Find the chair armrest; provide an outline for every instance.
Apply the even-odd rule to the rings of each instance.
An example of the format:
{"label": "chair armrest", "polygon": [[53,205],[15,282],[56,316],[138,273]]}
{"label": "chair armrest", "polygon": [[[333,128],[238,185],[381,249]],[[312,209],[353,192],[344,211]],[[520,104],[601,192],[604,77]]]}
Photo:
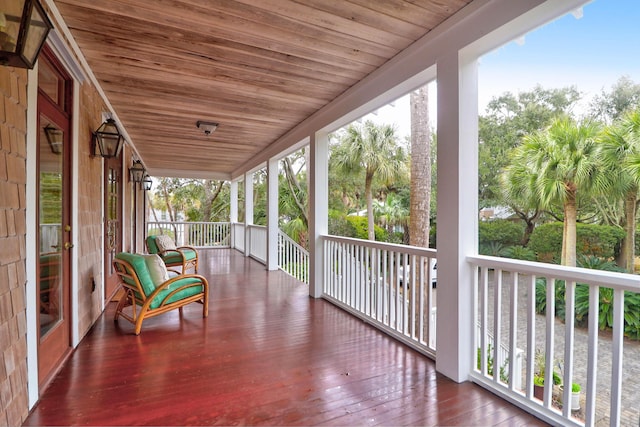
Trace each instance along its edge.
{"label": "chair armrest", "polygon": [[195,247],[191,246],[182,246],[175,248],[179,251],[183,249],[191,250],[195,252],[197,252],[197,249]]}

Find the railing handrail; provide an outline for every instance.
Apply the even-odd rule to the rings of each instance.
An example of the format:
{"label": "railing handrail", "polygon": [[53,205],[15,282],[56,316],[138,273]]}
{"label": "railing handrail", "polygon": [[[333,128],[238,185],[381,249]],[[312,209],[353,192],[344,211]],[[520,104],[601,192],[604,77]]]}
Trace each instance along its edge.
{"label": "railing handrail", "polygon": [[152,230],[158,230],[163,234],[165,231],[175,233],[173,237],[176,244],[180,246],[185,245],[193,246],[197,248],[220,247],[230,247],[230,222],[182,221],[147,221],[145,225],[147,235]]}
{"label": "railing handrail", "polygon": [[150,224],[233,224],[227,221],[172,221],[166,220],[168,221],[148,221],[145,223]]}
{"label": "railing handrail", "polygon": [[407,253],[405,254],[420,256],[425,256],[431,258],[436,258],[437,250],[430,248],[425,248],[413,246],[368,240],[331,235],[321,235],[320,238],[331,241],[360,245],[365,247]]}
{"label": "railing handrail", "polygon": [[626,273],[614,272],[576,267],[572,267],[543,263],[480,255],[466,256],[467,262],[483,267],[506,270],[543,277],[548,277],[560,280],[591,283],[597,283],[605,287],[636,292],[640,292],[640,283],[638,283],[638,276]]}
{"label": "railing handrail", "polygon": [[308,256],[309,254],[308,250],[303,247],[296,242],[292,239],[285,233],[281,230],[279,228],[278,232],[281,238],[285,240],[289,244],[304,254]]}

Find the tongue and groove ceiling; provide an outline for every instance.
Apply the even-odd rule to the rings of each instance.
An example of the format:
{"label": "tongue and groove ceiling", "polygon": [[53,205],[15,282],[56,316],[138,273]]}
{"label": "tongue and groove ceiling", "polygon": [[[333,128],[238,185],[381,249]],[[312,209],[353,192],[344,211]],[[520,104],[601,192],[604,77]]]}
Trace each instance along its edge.
{"label": "tongue and groove ceiling", "polygon": [[[151,175],[206,178],[228,176],[293,128],[468,4],[470,0],[182,0],[53,0],[56,6]],[[196,127],[197,120],[219,122],[219,128],[208,137]]]}

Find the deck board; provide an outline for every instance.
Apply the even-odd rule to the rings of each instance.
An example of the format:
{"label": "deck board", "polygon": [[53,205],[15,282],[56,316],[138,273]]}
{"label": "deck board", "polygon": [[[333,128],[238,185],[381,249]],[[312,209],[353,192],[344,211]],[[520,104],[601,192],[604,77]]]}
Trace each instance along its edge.
{"label": "deck board", "polygon": [[200,272],[211,281],[209,318],[202,319],[200,305],[185,306],[182,318],[177,311],[146,320],[140,336],[133,335],[133,326],[125,321],[113,322],[114,305],[110,305],[44,393],[24,425],[364,425],[545,425],[537,419],[474,384],[457,384],[436,372],[433,361],[408,348],[324,300],[309,298],[306,287],[281,272],[266,272],[262,265],[231,250],[201,250]]}

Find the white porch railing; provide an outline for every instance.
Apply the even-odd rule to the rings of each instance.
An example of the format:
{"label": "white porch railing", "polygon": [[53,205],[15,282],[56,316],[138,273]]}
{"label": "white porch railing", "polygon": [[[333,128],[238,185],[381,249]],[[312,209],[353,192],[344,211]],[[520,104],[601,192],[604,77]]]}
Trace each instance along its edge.
{"label": "white porch railing", "polygon": [[248,225],[245,232],[249,234],[250,246],[249,251],[249,255],[262,263],[266,263],[267,257],[267,230],[265,226],[253,225]]}
{"label": "white porch railing", "polygon": [[232,240],[231,247],[239,250],[244,253],[245,243],[245,228],[244,224],[240,223],[231,223],[232,231]]}
{"label": "white porch railing", "polygon": [[434,357],[436,347],[435,336],[436,290],[431,285],[434,270],[429,267],[435,264],[436,254],[435,250],[331,236],[323,236],[324,279],[323,290],[323,297],[375,326],[430,357]]}
{"label": "white porch railing", "polygon": [[304,283],[309,285],[309,279],[308,275],[309,267],[309,252],[290,238],[283,232],[279,229],[278,236],[278,265],[280,269]]}
{"label": "white porch railing", "polygon": [[170,222],[147,222],[147,234],[151,233],[160,234],[161,229],[163,233],[167,233],[175,239],[176,245],[181,246],[186,245],[200,248],[213,247],[230,247],[230,224],[227,222]]}
{"label": "white porch railing", "polygon": [[[636,293],[640,292],[637,276],[595,270],[591,270],[481,256],[467,257],[476,272],[473,295],[474,313],[471,320],[478,322],[477,334],[473,339],[473,348],[479,351],[474,355],[473,366],[478,368],[472,375],[474,381],[490,389],[516,404],[538,414],[553,424],[570,425],[638,425],[640,407],[638,400],[640,370],[632,361],[638,358],[630,350],[639,346],[637,342],[624,342],[624,305],[625,291]],[[569,404],[563,405],[559,402],[571,402],[571,387],[544,387],[542,399],[534,398],[534,373],[544,368],[544,385],[553,384],[554,371],[562,377],[563,384],[579,383],[582,389],[581,410],[573,413]],[[612,306],[613,331],[599,335],[600,288],[613,288],[613,301],[608,301]],[[589,304],[586,328],[576,328],[574,314],[577,300]],[[564,286],[566,316],[563,323],[555,317],[556,289]],[[526,350],[526,366],[523,374],[517,374],[515,365],[508,362],[517,359],[518,347]],[[545,316],[536,314],[536,281],[544,279],[538,286],[546,286],[538,292],[546,305]],[[508,356],[499,351],[499,346],[494,343],[489,352],[490,334],[500,344],[510,349]],[[517,375],[523,375],[521,385],[511,379]],[[581,288],[576,300],[576,286]],[[492,370],[488,363],[492,358]]]}

